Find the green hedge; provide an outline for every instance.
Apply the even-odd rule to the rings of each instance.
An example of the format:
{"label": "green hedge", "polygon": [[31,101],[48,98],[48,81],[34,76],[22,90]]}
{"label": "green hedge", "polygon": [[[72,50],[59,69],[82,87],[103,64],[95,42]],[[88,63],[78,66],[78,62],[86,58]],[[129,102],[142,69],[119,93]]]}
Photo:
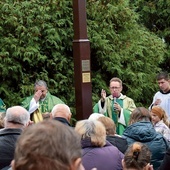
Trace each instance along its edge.
{"label": "green hedge", "polygon": [[[74,69],[72,45],[73,37],[73,10],[72,1],[64,0],[23,0],[17,1],[5,0],[1,0],[0,5],[0,13],[1,17],[0,24],[0,78],[0,96],[8,106],[20,104],[23,98],[33,93],[33,85],[36,79],[42,79],[47,81],[51,93],[59,97],[72,108],[75,114],[74,73]],[[167,44],[163,42],[161,38],[152,32],[148,30],[140,20],[138,13],[129,5],[129,1],[125,0],[119,1],[112,1],[89,0],[86,2],[87,8],[87,17],[88,35],[91,47],[91,56],[93,105],[99,98],[100,90],[103,88],[108,90],[108,83],[111,78],[116,76],[122,79],[124,84],[123,93],[133,98],[138,106],[143,105],[148,106],[152,100],[153,95],[157,88],[155,76],[161,68],[158,66],[164,62],[167,52]]]}

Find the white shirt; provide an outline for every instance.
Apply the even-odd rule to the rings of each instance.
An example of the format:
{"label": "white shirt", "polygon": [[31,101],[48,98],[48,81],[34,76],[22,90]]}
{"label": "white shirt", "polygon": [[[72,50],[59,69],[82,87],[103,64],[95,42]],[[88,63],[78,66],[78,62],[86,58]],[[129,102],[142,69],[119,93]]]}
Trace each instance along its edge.
{"label": "white shirt", "polygon": [[29,108],[28,112],[31,114],[36,110],[38,109],[39,105],[39,100],[37,103],[33,97],[32,100],[30,102]]}
{"label": "white shirt", "polygon": [[153,102],[151,103],[153,103],[158,99],[162,100],[160,101],[162,102],[158,105],[163,108],[167,114],[170,121],[170,93],[164,94],[159,91],[154,95],[153,100]]}

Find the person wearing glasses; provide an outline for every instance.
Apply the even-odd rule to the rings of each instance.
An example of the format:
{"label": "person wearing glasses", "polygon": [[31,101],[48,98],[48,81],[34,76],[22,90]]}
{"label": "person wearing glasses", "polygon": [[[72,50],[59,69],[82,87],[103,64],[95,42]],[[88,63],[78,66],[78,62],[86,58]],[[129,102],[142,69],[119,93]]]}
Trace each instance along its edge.
{"label": "person wearing glasses", "polygon": [[110,95],[106,97],[106,91],[103,89],[102,88],[101,94],[101,98],[98,102],[93,108],[93,112],[104,114],[106,116],[112,118],[116,125],[116,130],[117,134],[122,135],[123,133],[123,132],[127,126],[129,121],[131,112],[136,108],[136,106],[133,100],[125,95],[124,95],[121,93],[123,88],[121,79],[115,77],[110,80],[110,88],[109,86],[110,91]]}

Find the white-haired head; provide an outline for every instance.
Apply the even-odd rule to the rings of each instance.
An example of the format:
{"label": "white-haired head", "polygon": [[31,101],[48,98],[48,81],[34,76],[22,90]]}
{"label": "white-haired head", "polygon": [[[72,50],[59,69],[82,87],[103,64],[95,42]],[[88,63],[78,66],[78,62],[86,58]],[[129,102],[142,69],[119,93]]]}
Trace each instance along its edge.
{"label": "white-haired head", "polygon": [[89,116],[88,120],[93,120],[91,121],[96,120],[100,117],[105,116],[103,114],[97,113],[93,113]]}
{"label": "white-haired head", "polygon": [[5,119],[5,128],[8,123],[18,124],[26,126],[29,123],[30,119],[30,115],[28,111],[24,108],[21,106],[15,106],[8,108],[6,112]]}
{"label": "white-haired head", "polygon": [[72,115],[72,114],[69,107],[65,104],[58,104],[54,106],[51,112],[51,114],[52,118],[59,117],[65,118],[69,123]]}

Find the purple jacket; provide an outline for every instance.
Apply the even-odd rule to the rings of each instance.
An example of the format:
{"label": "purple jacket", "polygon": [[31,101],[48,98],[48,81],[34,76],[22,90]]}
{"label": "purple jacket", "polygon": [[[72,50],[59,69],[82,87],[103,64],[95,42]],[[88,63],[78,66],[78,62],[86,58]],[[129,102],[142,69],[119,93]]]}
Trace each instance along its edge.
{"label": "purple jacket", "polygon": [[93,168],[97,168],[97,170],[122,170],[122,164],[121,162],[124,157],[124,155],[114,146],[107,141],[106,140],[106,145],[103,147],[94,147],[89,139],[86,139],[81,141],[83,153],[82,158],[82,162],[85,169],[86,170],[90,170]]}

